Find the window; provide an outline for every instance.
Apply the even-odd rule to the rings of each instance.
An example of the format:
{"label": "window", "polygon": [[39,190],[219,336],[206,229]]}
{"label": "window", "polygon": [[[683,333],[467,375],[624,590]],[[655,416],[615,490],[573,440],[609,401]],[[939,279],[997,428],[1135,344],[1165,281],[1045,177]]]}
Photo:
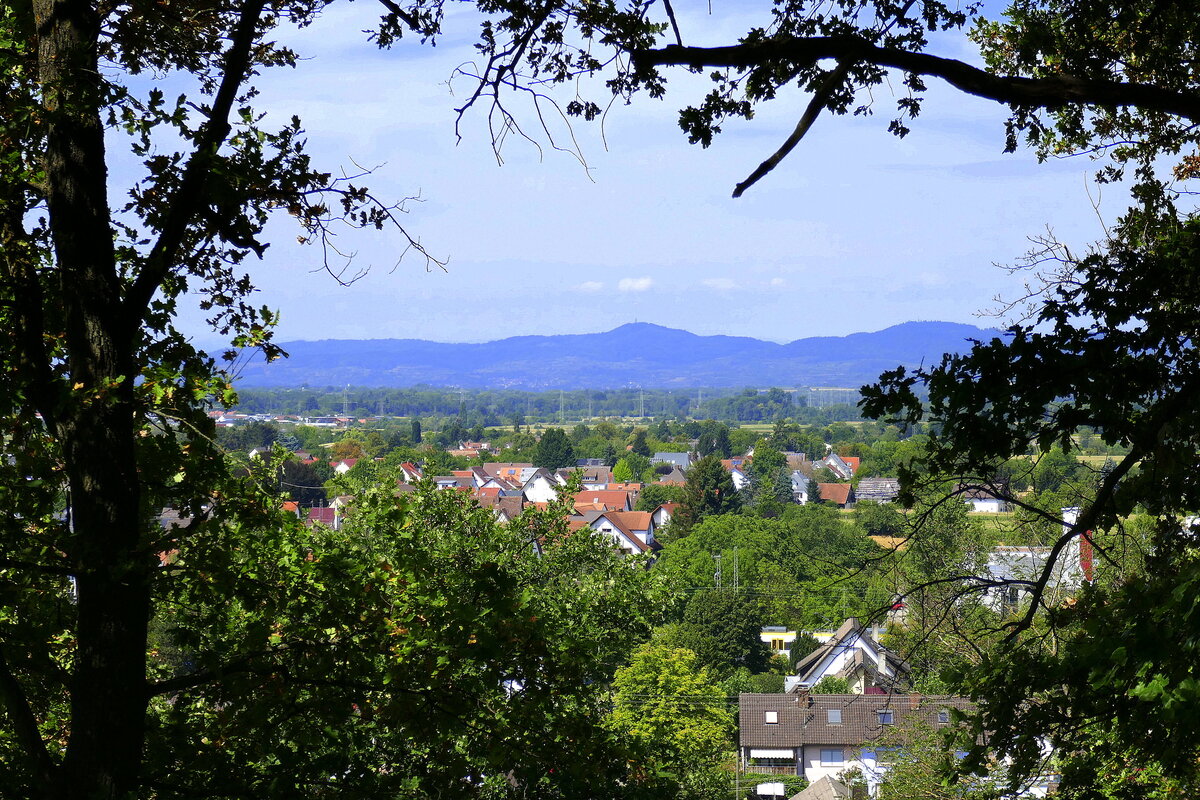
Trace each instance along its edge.
{"label": "window", "polygon": [[840,748],[823,748],[821,751],[821,766],[839,766],[843,764],[844,760],[843,750]]}
{"label": "window", "polygon": [[892,710],[882,710],[878,712],[879,723],[882,725],[889,725],[894,723],[894,715]]}
{"label": "window", "polygon": [[937,714],[937,723],[950,723],[950,711],[947,709],[940,709]]}
{"label": "window", "polygon": [[778,724],[778,711],[764,711],[764,723],[769,724]]}
{"label": "window", "polygon": [[831,709],[827,711],[827,722],[830,724],[842,724],[842,716],[841,709]]}
{"label": "window", "polygon": [[785,649],[785,642],[783,639],[773,638],[771,641],[771,646],[772,650],[777,651],[781,651]]}

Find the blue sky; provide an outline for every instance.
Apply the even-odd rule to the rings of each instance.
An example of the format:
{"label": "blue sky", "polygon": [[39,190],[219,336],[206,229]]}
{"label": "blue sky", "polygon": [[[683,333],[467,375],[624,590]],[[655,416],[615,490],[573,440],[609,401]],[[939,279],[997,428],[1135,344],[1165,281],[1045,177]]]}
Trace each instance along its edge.
{"label": "blue sky", "polygon": [[[480,114],[472,115],[456,144],[453,109],[468,89],[468,79],[448,82],[456,66],[470,60],[475,23],[464,11],[452,13],[436,49],[405,41],[391,51],[378,52],[361,33],[377,15],[373,3],[335,4],[317,25],[286,38],[306,58],[296,70],[278,70],[261,77],[258,106],[282,122],[295,112],[304,122],[315,159],[329,169],[378,166],[368,183],[381,197],[422,197],[410,205],[405,225],[435,254],[449,259],[445,272],[411,257],[396,263],[404,242],[394,231],[347,236],[342,243],[371,274],[346,288],[319,271],[319,252],[298,245],[285,220],[271,230],[273,244],[262,264],[251,268],[263,302],[282,311],[279,340],[335,338],[420,338],[444,341],[484,341],[518,334],[600,332],[637,319],[706,334],[736,334],[778,341],[878,329],[907,320],[932,319],[994,325],[997,320],[975,316],[998,295],[1018,295],[1022,280],[995,265],[1013,263],[1046,228],[1077,246],[1095,239],[1125,205],[1111,186],[1102,198],[1088,182],[1091,163],[1079,157],[1038,165],[1030,152],[1003,154],[1003,109],[934,84],[911,134],[903,141],[886,133],[893,98],[879,95],[874,117],[824,117],[782,166],[736,201],[729,193],[788,133],[808,99],[796,91],[759,110],[753,122],[730,124],[709,150],[689,145],[676,124],[677,109],[700,96],[705,86],[683,71],[672,74],[664,102],[643,97],[612,109],[604,123],[574,126],[588,168],[569,155],[510,139],[498,164]],[[689,44],[728,43],[748,26],[744,3],[709,16],[702,2],[681,20]],[[955,33],[937,40],[942,54],[973,58],[966,38]],[[187,327],[205,345],[215,342],[194,319]]]}

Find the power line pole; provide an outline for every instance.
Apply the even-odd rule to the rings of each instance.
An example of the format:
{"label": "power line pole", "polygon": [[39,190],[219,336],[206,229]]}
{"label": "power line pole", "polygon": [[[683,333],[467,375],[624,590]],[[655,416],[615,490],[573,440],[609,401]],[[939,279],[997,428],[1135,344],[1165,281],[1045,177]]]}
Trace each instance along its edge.
{"label": "power line pole", "polygon": [[715,554],[714,559],[716,564],[716,568],[714,576],[715,582],[715,586],[718,590],[721,588],[722,576],[721,564],[722,558],[722,554]]}

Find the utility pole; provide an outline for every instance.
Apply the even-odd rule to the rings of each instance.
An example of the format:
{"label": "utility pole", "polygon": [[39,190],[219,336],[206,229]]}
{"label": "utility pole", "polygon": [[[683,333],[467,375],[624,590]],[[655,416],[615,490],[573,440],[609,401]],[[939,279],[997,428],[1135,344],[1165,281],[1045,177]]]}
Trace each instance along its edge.
{"label": "utility pole", "polygon": [[560,389],[560,406],[559,413],[560,425],[564,424],[564,391]]}
{"label": "utility pole", "polygon": [[348,384],[346,384],[343,391],[342,415],[345,417],[349,417],[349,411]]}
{"label": "utility pole", "polygon": [[722,555],[717,553],[714,557],[716,568],[714,575],[716,589],[721,589],[722,575],[721,565]]}

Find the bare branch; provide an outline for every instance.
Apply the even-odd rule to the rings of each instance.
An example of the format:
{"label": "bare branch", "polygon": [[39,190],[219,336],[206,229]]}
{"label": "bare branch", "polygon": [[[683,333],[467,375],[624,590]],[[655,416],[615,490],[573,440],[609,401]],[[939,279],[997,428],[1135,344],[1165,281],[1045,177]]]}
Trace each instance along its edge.
{"label": "bare branch", "polygon": [[750,176],[735,187],[732,196],[738,198],[755,183],[775,168],[794,148],[809,130],[833,93],[841,86],[854,62],[853,58],[847,57],[839,61],[835,69],[828,73],[821,85],[813,95],[804,113],[793,131],[777,151],[758,166]]}

